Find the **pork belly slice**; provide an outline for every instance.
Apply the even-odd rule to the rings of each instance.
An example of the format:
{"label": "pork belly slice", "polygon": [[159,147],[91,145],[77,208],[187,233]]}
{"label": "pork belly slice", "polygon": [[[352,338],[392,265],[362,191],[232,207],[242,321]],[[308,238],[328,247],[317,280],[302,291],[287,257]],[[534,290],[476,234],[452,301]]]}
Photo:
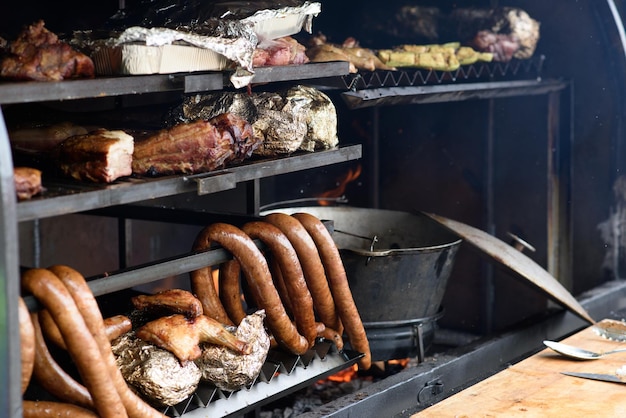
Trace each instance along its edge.
{"label": "pork belly slice", "polygon": [[128,176],[132,174],[132,158],[134,147],[134,137],[120,130],[111,131],[103,129],[98,129],[87,134],[74,136],[67,139],[57,146],[55,153],[60,169],[64,174],[79,180],[110,183],[123,176]]}

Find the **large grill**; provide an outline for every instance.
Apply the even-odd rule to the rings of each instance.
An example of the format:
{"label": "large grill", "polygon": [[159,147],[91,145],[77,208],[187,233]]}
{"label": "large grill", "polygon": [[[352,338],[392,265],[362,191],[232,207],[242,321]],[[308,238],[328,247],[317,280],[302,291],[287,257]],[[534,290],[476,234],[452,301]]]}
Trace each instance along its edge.
{"label": "large grill", "polygon": [[[347,73],[347,65],[337,62],[257,70],[254,87],[295,82],[315,85],[341,102],[340,121],[349,133],[339,148],[323,152],[295,154],[282,159],[257,159],[213,173],[162,178],[129,178],[107,186],[96,186],[54,178],[45,179],[46,196],[15,204],[12,192],[12,160],[4,118],[0,118],[0,232],[0,283],[7,302],[0,312],[0,375],[8,377],[0,392],[2,411],[8,415],[19,409],[19,354],[15,297],[19,292],[19,260],[27,257],[45,265],[45,221],[68,215],[88,215],[89,220],[111,219],[117,238],[118,267],[88,278],[91,289],[99,297],[183,275],[191,270],[229,260],[229,254],[219,249],[200,254],[177,254],[154,261],[136,261],[133,249],[134,222],[192,226],[206,225],[213,220],[240,222],[243,216],[257,216],[264,203],[293,199],[307,194],[317,179],[355,162],[363,165],[364,177],[346,192],[352,201],[373,207],[400,208],[425,202],[412,197],[413,189],[389,193],[398,182],[419,183],[420,176],[411,171],[395,179],[386,170],[416,165],[391,155],[398,149],[385,147],[423,113],[428,120],[428,105],[440,106],[454,119],[461,113],[481,114],[480,120],[460,117],[461,123],[476,122],[471,127],[482,140],[467,147],[483,169],[480,177],[451,158],[448,166],[456,178],[445,172],[428,173],[438,179],[434,205],[418,208],[464,216],[494,234],[506,229],[540,237],[536,258],[567,286],[594,318],[619,318],[618,311],[626,306],[626,289],[621,281],[623,256],[618,227],[613,228],[615,248],[601,242],[597,228],[607,215],[617,226],[623,203],[612,188],[623,168],[623,92],[624,54],[614,54],[612,47],[625,51],[619,4],[586,1],[587,12],[564,7],[565,14],[588,25],[599,43],[560,51],[562,35],[555,33],[552,12],[538,2],[527,2],[547,30],[546,54],[505,64],[480,63],[449,72],[414,70]],[[454,282],[441,310],[432,317],[412,319],[402,325],[402,344],[410,339],[417,353],[412,366],[308,413],[304,417],[408,416],[540,349],[543,339],[558,339],[586,326],[577,316],[556,308],[530,291],[529,302],[517,316],[510,313],[519,307],[511,294],[523,301],[529,295],[503,281],[491,261],[474,262],[476,254],[464,253],[460,262],[477,279],[471,292]],[[55,105],[107,103],[117,109],[176,96],[231,89],[228,72],[121,77],[48,83],[0,82],[0,103],[3,117],[31,104]],[[185,402],[165,410],[167,416],[258,416],[263,407],[355,364],[361,355],[349,349],[339,353],[332,344],[321,342],[303,356],[291,356],[273,350],[256,382],[238,392],[225,392],[206,384]],[[495,139],[510,135],[497,123],[521,117],[513,142],[522,137],[542,155],[522,172],[522,180],[500,197],[498,179],[510,174],[501,166],[514,165],[517,154],[498,167],[506,142]],[[212,196],[231,198],[230,192],[246,214],[199,209]],[[599,71],[588,75],[582,58],[596,62],[598,56],[603,64]],[[381,337],[382,349],[393,352],[396,333]],[[530,202],[523,217],[513,208],[525,198]],[[441,142],[450,131],[434,132],[429,137]],[[450,185],[461,178],[472,186],[462,189]],[[384,124],[404,117],[406,126]],[[575,27],[560,31],[577,39]],[[25,299],[31,309],[39,308],[33,298]],[[29,237],[31,247],[21,245],[25,235]],[[591,131],[598,144],[588,145]],[[512,299],[498,300],[498,291]],[[534,108],[527,120],[523,109]],[[464,308],[480,306],[466,315]],[[466,197],[472,192],[482,198]]]}

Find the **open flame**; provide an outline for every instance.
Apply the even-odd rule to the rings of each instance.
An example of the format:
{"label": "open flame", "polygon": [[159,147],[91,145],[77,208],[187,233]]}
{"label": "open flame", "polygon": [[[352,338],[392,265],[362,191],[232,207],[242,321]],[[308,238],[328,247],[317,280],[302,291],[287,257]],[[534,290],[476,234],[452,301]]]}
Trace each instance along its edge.
{"label": "open flame", "polygon": [[352,380],[357,376],[358,370],[358,366],[359,365],[355,364],[349,368],[340,371],[328,377],[327,380],[328,381],[337,383],[348,382]]}
{"label": "open flame", "polygon": [[328,191],[324,192],[317,196],[319,199],[318,204],[322,206],[327,206],[331,204],[330,200],[334,198],[338,198],[344,195],[347,185],[351,182],[355,181],[360,175],[362,171],[362,167],[360,163],[355,169],[350,168],[347,173],[343,174],[345,175],[337,181],[337,187]]}
{"label": "open flame", "polygon": [[[404,358],[402,359],[394,359],[380,362],[376,362],[372,365],[373,369],[367,374],[382,375],[380,376],[394,374],[407,367],[410,361],[410,358]],[[344,383],[349,382],[357,378],[371,379],[373,376],[361,376],[358,372],[358,365],[354,364],[349,368],[342,370],[319,381],[316,383],[321,384],[330,382],[337,383]],[[378,372],[373,370],[378,369]]]}

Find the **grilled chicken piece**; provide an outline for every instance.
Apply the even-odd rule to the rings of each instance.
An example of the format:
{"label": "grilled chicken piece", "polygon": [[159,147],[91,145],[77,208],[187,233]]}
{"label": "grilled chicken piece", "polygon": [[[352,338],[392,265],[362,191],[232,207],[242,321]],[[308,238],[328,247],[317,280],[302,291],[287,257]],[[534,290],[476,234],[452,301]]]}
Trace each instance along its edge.
{"label": "grilled chicken piece", "polygon": [[225,346],[241,354],[249,354],[251,350],[247,343],[238,339],[233,335],[220,323],[204,315],[189,319],[178,313],[151,321],[136,330],[136,334],[138,338],[172,352],[182,363],[197,359],[201,354],[200,343],[207,343]]}
{"label": "grilled chicken piece", "polygon": [[202,315],[203,311],[201,302],[193,294],[188,291],[180,289],[168,289],[152,295],[139,295],[131,298],[132,304],[136,309],[158,314],[181,314],[187,317],[192,318]]}

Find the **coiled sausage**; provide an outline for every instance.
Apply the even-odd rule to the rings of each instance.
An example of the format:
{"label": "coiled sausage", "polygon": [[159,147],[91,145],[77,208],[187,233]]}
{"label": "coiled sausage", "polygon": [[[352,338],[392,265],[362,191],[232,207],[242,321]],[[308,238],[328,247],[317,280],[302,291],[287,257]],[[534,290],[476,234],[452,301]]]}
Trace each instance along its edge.
{"label": "coiled sausage", "polygon": [[63,403],[50,401],[27,401],[23,401],[23,418],[98,418],[98,415],[91,411],[78,406],[67,403]]}
{"label": "coiled sausage", "polygon": [[23,394],[26,390],[30,382],[32,376],[35,360],[35,332],[33,324],[30,317],[29,311],[23,299],[20,297],[18,301],[18,315],[20,331],[21,359],[21,393]]}
{"label": "coiled sausage", "polygon": [[[65,342],[64,342],[59,330],[54,321],[47,310],[42,310],[38,312],[39,322],[44,335],[47,339],[58,347],[66,350]],[[132,329],[132,322],[126,315],[115,315],[104,319],[105,332],[109,341],[111,341]]]}
{"label": "coiled sausage", "polygon": [[35,363],[33,374],[38,383],[51,394],[62,401],[77,405],[91,409],[94,407],[91,395],[85,386],[78,382],[65,371],[56,361],[50,352],[44,338],[40,324],[40,312],[31,314],[32,321],[35,332],[35,346],[36,350]]}
{"label": "coiled sausage", "polygon": [[103,361],[100,350],[68,290],[55,274],[48,270],[39,268],[26,270],[22,276],[22,285],[29,292],[48,310],[57,324],[68,347],[68,351],[76,364],[82,379],[92,396],[95,408],[102,417],[127,417],[126,411],[112,382],[106,366]]}
{"label": "coiled sausage", "polygon": [[[47,269],[57,276],[66,287],[83,317],[88,328],[99,348],[105,372],[112,381],[115,389],[130,417],[139,418],[164,417],[164,415],[153,408],[134,393],[128,386],[116,364],[110,343],[105,333],[103,318],[94,296],[82,275],[77,271],[68,266],[56,265]],[[69,348],[70,344],[63,333],[64,338]],[[92,391],[92,396],[96,404],[96,398]]]}
{"label": "coiled sausage", "polygon": [[[273,284],[267,261],[252,239],[241,229],[232,225],[224,223],[215,223],[203,229],[196,239],[194,248],[209,248],[212,242],[216,242],[229,251],[240,264],[245,277],[250,286],[251,292],[256,303],[266,311],[266,320],[269,328],[280,343],[291,350],[295,354],[302,354],[308,350],[308,341],[300,335],[287,314],[281,302],[278,294]],[[199,300],[203,300],[205,296],[217,299],[210,302],[211,306],[218,304],[224,309],[217,295],[198,295]],[[207,280],[206,276],[196,278]],[[201,286],[197,289],[201,290],[205,288]]]}
{"label": "coiled sausage", "polygon": [[301,223],[295,218],[289,215],[282,213],[272,213],[265,216],[264,219],[278,228],[286,235],[293,246],[298,256],[308,288],[312,297],[316,312],[322,322],[327,326],[336,330],[340,330],[340,322],[336,310],[335,305],[324,270],[316,244]]}
{"label": "coiled sausage", "polygon": [[238,260],[231,260],[220,265],[219,274],[219,297],[230,319],[238,326],[246,315],[242,305],[240,279],[241,268]]}
{"label": "coiled sausage", "polygon": [[366,371],[371,365],[371,355],[368,338],[351,292],[343,263],[336,245],[328,230],[318,218],[308,213],[297,213],[292,215],[295,219],[299,220],[306,230],[310,234],[318,249],[330,284],[330,288],[335,301],[340,319],[345,328],[345,332],[348,336],[352,348],[364,354],[359,361],[359,366]]}
{"label": "coiled sausage", "polygon": [[266,245],[278,264],[289,299],[296,328],[306,339],[310,348],[314,345],[317,334],[312,296],[308,289],[297,253],[288,238],[278,227],[266,222],[255,221],[244,224],[242,230],[253,239],[258,239]]}

